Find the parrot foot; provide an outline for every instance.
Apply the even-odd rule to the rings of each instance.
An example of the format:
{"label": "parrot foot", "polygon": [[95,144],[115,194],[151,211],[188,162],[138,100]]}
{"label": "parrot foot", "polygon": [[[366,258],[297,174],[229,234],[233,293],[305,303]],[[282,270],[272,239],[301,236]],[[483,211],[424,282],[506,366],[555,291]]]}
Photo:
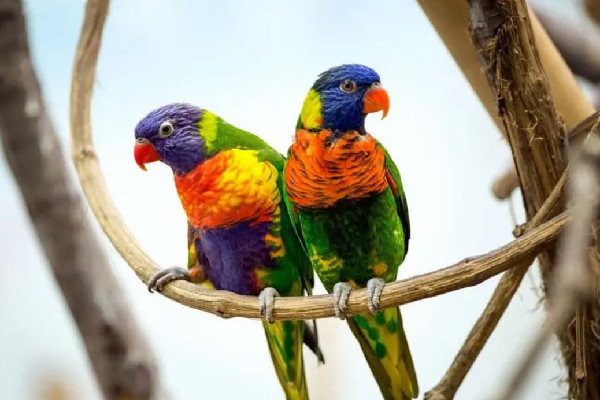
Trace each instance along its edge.
{"label": "parrot foot", "polygon": [[380,278],[371,278],[367,283],[367,303],[368,307],[372,314],[376,314],[380,312],[381,308],[380,301],[380,297],[383,289],[385,285],[385,281]]}
{"label": "parrot foot", "polygon": [[165,285],[173,281],[178,280],[182,280],[191,281],[191,276],[188,270],[180,267],[171,267],[160,271],[157,273],[149,280],[147,285],[148,289],[151,293],[155,290],[158,292],[161,292]]}
{"label": "parrot foot", "polygon": [[339,282],[334,285],[333,291],[334,301],[334,310],[336,317],[342,320],[346,320],[346,309],[349,295],[352,290],[352,288],[348,283],[344,282]]}
{"label": "parrot foot", "polygon": [[270,324],[274,323],[273,313],[274,303],[274,298],[280,296],[276,289],[271,287],[267,287],[261,291],[259,295],[259,308],[261,316],[265,318]]}

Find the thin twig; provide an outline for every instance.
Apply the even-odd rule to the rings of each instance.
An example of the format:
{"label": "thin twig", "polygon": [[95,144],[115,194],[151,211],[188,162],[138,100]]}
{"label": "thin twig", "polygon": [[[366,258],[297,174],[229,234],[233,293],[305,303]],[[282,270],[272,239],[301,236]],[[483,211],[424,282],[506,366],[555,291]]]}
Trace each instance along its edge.
{"label": "thin twig", "polygon": [[573,217],[564,233],[559,250],[559,258],[552,282],[552,287],[547,322],[537,334],[533,343],[520,364],[516,369],[512,368],[511,378],[501,391],[497,399],[502,400],[510,400],[520,390],[536,363],[547,342],[553,333],[563,331],[572,318],[577,306],[590,299],[594,291],[593,276],[588,267],[588,261],[587,250],[591,236],[592,224],[597,217],[600,194],[600,139],[594,137],[586,142],[582,151],[581,157],[574,166],[569,187],[571,200],[573,204]]}
{"label": "thin twig", "polygon": [[544,221],[548,220],[548,217],[555,214],[557,208],[561,205],[560,202],[563,196],[563,192],[566,185],[568,170],[568,166],[561,176],[558,182],[546,200],[531,220],[528,221],[524,224],[515,228],[512,234],[516,237],[519,237],[525,232],[529,231],[533,228],[539,226]]}
{"label": "thin twig", "polygon": [[446,400],[453,399],[457,391],[492,333],[495,329],[507,306],[515,294],[533,259],[525,260],[521,265],[509,270],[502,276],[485,309],[473,327],[449,368],[436,386],[424,395],[426,400]]}
{"label": "thin twig", "polygon": [[[28,212],[49,264],[79,331],[101,391],[106,399],[146,400],[164,398],[160,391],[155,360],[143,334],[136,325],[123,294],[90,224],[82,199],[68,173],[62,149],[42,98],[37,77],[30,58],[25,20],[21,0],[0,0],[0,134],[5,155],[20,190]],[[88,7],[88,16],[95,6],[100,6],[102,17],[96,22],[101,25],[106,13],[106,3],[92,1]],[[27,282],[14,282],[23,286],[23,296],[27,295]]]}
{"label": "thin twig", "polygon": [[[518,289],[534,258],[530,258],[520,266],[508,270],[501,278],[482,314],[474,325],[454,360],[438,384],[425,395],[425,400],[445,400],[452,399],[494,330],[511,300]],[[558,203],[563,191],[566,180],[566,174],[563,175],[542,206],[531,220],[526,224],[520,226],[515,229],[515,236],[518,237],[540,225],[543,221],[548,219],[550,214]]]}

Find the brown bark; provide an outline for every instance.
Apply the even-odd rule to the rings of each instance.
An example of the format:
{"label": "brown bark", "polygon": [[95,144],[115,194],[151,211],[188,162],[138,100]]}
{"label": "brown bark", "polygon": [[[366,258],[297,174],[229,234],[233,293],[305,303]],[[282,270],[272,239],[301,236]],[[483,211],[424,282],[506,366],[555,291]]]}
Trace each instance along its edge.
{"label": "brown bark", "polygon": [[[556,110],[547,77],[538,54],[526,3],[522,0],[470,0],[472,35],[488,80],[498,99],[499,113],[503,121],[515,163],[527,216],[531,220],[553,190],[565,168],[564,157],[561,150],[561,140],[564,136],[564,128]],[[576,357],[575,346],[577,334],[575,324],[568,329],[558,332],[561,351],[568,371],[571,397],[579,399],[583,389],[591,399],[600,396],[597,390],[599,353],[594,359],[594,353],[600,344],[597,338],[592,335],[585,336],[585,342],[588,347],[584,353],[591,357],[586,364],[587,368],[584,380],[576,378]],[[549,283],[554,262],[553,250],[540,255],[539,260],[545,290],[548,297],[552,297]],[[579,322],[586,332],[591,332],[591,325],[597,325],[598,303],[589,308],[587,315],[591,318]],[[559,207],[549,211],[548,218],[559,212]]]}
{"label": "brown bark", "polygon": [[[500,389],[499,400],[510,400],[518,393],[530,375],[553,333],[561,334],[578,310],[585,310],[594,293],[594,276],[588,266],[588,248],[591,238],[593,223],[597,219],[600,200],[600,138],[595,135],[586,140],[569,174],[569,201],[572,205],[572,219],[562,235],[557,253],[557,261],[552,282],[552,297],[548,299],[548,315],[546,323],[535,334],[535,338],[531,346],[525,351],[521,361],[517,367],[511,366],[509,373],[512,378]],[[584,384],[577,392],[577,398],[582,399],[596,398],[599,394],[590,392],[588,386]],[[586,365],[575,365],[576,375],[581,372],[580,379],[585,379]]]}
{"label": "brown bark", "polygon": [[[427,395],[429,399],[452,399],[456,391],[506,308],[523,277],[526,268],[511,270],[505,274],[485,310],[457,355],[456,359],[440,383]],[[476,69],[473,65],[475,56],[479,53],[472,44],[468,45],[458,38],[463,36],[469,19],[468,2],[461,0],[450,0],[442,2],[431,0],[418,0],[420,4],[477,93],[489,112],[492,108],[490,102],[497,101],[497,94],[481,95],[487,93],[482,85],[486,86],[484,75],[475,73]],[[558,112],[565,120],[567,128],[571,129],[593,112],[593,107],[589,104],[563,60],[534,15],[530,14],[531,18],[529,30],[533,32],[539,53],[539,58],[536,62],[544,65]],[[512,175],[508,173],[502,177],[503,183],[511,184],[518,181],[516,173]],[[506,198],[513,189],[495,186],[495,191],[503,194]],[[519,59],[517,65],[527,61],[527,54],[515,53],[511,54]],[[514,22],[521,22],[528,13],[525,9],[520,18],[515,18]],[[528,124],[523,127],[525,131],[532,127],[537,127],[537,119],[534,124]],[[590,126],[580,126],[580,132],[589,132]],[[511,56],[510,46],[502,53],[507,57]],[[503,99],[500,97],[498,104],[503,108]],[[501,114],[494,115],[496,121],[500,120]],[[492,69],[484,69],[490,76],[490,71],[496,72]],[[535,224],[527,224],[528,229]],[[530,37],[529,45],[534,44]],[[530,217],[533,210],[529,207]],[[517,90],[513,85],[510,89]],[[526,80],[531,77],[523,76]]]}
{"label": "brown bark", "polygon": [[81,197],[70,178],[59,142],[41,95],[39,84],[30,58],[22,3],[18,0],[0,0],[0,132],[5,156],[20,190],[28,212],[53,273],[70,310],[85,345],[89,359],[104,397],[108,399],[159,399],[159,393],[155,361],[143,335],[136,325],[107,260],[89,223]]}
{"label": "brown bark", "polygon": [[[576,149],[586,136],[600,120],[600,112],[596,111],[582,121],[567,133],[568,139],[568,150]],[[514,190],[518,187],[519,183],[514,167],[506,171],[493,182],[492,189],[493,194],[500,200],[504,200],[508,198]]]}

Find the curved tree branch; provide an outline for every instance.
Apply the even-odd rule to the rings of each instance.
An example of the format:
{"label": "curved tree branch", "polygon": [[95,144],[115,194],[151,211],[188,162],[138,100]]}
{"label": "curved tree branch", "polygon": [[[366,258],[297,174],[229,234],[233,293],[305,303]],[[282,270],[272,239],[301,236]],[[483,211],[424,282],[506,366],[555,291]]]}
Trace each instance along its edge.
{"label": "curved tree branch", "polygon": [[[165,397],[160,391],[155,362],[151,349],[135,323],[107,259],[92,229],[81,197],[67,170],[62,150],[42,97],[37,77],[30,58],[25,22],[21,0],[0,0],[0,134],[6,159],[20,190],[28,212],[55,279],[65,299],[80,334],[100,389],[106,399],[152,400]],[[98,5],[106,15],[107,2],[89,2],[88,13]],[[104,18],[97,21],[100,25]]]}

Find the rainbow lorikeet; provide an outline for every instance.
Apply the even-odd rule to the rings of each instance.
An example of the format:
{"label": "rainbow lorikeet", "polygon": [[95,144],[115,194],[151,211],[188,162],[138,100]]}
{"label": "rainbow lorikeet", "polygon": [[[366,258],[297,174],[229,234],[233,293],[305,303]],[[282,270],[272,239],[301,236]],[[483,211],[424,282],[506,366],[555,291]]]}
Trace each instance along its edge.
{"label": "rainbow lorikeet", "polygon": [[149,283],[149,288],[159,290],[170,281],[182,279],[245,295],[259,295],[260,308],[267,320],[263,322],[269,349],[276,373],[288,400],[308,400],[304,370],[302,347],[303,339],[323,362],[315,331],[311,331],[302,321],[272,321],[273,296],[298,296],[311,291],[313,280],[310,262],[290,219],[282,194],[284,157],[255,135],[237,128],[210,112],[188,104],[170,104],[150,112],[135,128],[136,143],[134,153],[137,164],[144,170],[146,163],[160,160],[172,169],[178,194],[188,219],[189,269],[171,268],[159,272]]}
{"label": "rainbow lorikeet", "polygon": [[322,73],[311,88],[304,102],[296,128],[295,139],[289,150],[284,172],[286,198],[294,220],[299,224],[312,264],[328,292],[333,292],[336,315],[343,319],[349,293],[354,288],[367,287],[370,314],[352,316],[347,321],[360,346],[385,399],[409,399],[418,396],[418,384],[399,309],[391,308],[379,312],[379,298],[386,282],[394,281],[399,267],[406,255],[410,233],[408,209],[399,172],[385,148],[364,129],[365,118],[368,113],[382,111],[385,118],[389,108],[389,97],[381,85],[379,75],[369,67],[358,65],[342,65]]}

